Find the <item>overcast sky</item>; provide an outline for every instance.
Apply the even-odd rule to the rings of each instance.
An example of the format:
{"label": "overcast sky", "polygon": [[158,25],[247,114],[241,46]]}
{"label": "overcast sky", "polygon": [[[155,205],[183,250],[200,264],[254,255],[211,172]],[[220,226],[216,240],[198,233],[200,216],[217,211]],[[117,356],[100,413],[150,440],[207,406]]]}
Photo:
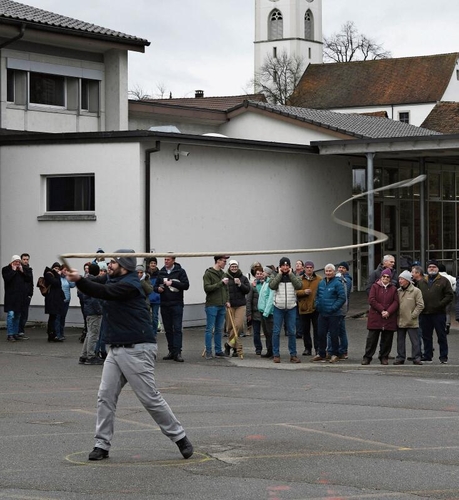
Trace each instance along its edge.
{"label": "overcast sky", "polygon": [[[158,86],[162,86],[175,97],[193,97],[196,89],[203,89],[206,96],[242,94],[251,91],[249,83],[253,75],[254,0],[129,0],[76,0],[63,2],[59,0],[22,0],[26,4],[147,39],[152,43],[144,54],[131,52],[129,62],[129,88],[139,87],[147,94],[158,94]],[[445,53],[459,51],[459,31],[457,24],[459,17],[459,0],[387,0],[383,1],[367,0],[323,0],[323,31],[326,37],[338,31],[343,23],[349,20],[354,21],[359,31],[374,39],[392,53],[392,57],[398,57]]]}

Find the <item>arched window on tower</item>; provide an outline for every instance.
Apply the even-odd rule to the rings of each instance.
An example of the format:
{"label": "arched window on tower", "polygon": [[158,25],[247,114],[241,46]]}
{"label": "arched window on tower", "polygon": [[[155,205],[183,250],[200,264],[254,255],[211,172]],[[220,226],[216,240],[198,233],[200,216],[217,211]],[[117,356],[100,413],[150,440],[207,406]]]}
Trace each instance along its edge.
{"label": "arched window on tower", "polygon": [[281,11],[275,8],[269,15],[268,28],[268,40],[283,39],[283,19]]}
{"label": "arched window on tower", "polygon": [[305,13],[304,24],[305,39],[310,40],[314,40],[314,20],[312,12],[309,10]]}

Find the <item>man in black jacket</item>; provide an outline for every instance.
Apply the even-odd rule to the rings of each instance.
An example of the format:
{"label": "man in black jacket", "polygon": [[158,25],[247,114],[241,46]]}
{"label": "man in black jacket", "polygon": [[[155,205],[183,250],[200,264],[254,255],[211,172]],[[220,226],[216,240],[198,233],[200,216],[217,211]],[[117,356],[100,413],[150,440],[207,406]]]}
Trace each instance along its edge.
{"label": "man in black jacket", "polygon": [[25,306],[27,299],[29,275],[25,273],[19,255],[13,255],[10,264],[2,268],[2,275],[4,282],[4,288],[5,292],[4,301],[4,310],[7,314],[6,322],[7,324],[7,340],[13,342],[22,338],[25,339],[24,336],[19,336],[19,326],[20,316]]}
{"label": "man in black jacket", "polygon": [[160,294],[161,299],[160,301],[161,315],[168,345],[169,353],[162,359],[167,360],[174,360],[180,363],[184,361],[181,355],[182,349],[182,337],[183,339],[182,327],[184,303],[184,291],[189,289],[189,282],[187,274],[180,264],[175,262],[175,257],[171,256],[164,257],[164,266],[160,271],[154,287],[154,291]]}
{"label": "man in black jacket", "polygon": [[[176,443],[185,460],[193,455],[193,446],[186,436],[185,431],[156,387],[154,372],[157,350],[156,338],[153,332],[151,321],[143,290],[135,270],[136,258],[127,256],[113,258],[108,265],[108,280],[104,276],[105,283],[100,283],[81,277],[76,269],[72,269],[67,275],[67,279],[76,283],[79,290],[86,294],[103,300],[102,327],[105,332],[105,342],[110,347],[104,365],[98,395],[96,435],[95,447],[89,455],[89,460],[101,460],[108,457],[114,430],[114,421],[117,399],[127,381],[136,395],[166,436]],[[114,253],[135,253],[129,249],[121,249]]]}
{"label": "man in black jacket", "polygon": [[29,309],[31,300],[34,290],[33,270],[30,266],[30,255],[27,253],[22,253],[20,257],[24,274],[27,275],[27,283],[26,281],[27,294],[23,309],[21,312],[19,323],[18,332],[19,337],[25,340],[29,338],[25,336],[25,328],[28,318]]}

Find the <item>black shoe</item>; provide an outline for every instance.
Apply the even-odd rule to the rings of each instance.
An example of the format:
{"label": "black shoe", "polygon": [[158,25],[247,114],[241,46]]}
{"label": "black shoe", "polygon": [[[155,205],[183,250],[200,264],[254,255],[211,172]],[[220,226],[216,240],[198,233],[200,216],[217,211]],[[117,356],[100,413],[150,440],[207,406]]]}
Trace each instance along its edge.
{"label": "black shoe", "polygon": [[24,333],[20,333],[18,334],[17,335],[17,340],[29,340],[29,336],[28,338]]}
{"label": "black shoe", "polygon": [[88,459],[92,461],[106,459],[104,458],[109,458],[109,454],[108,450],[105,450],[97,447],[93,447],[95,448],[90,452]]}
{"label": "black shoe", "polygon": [[168,355],[164,356],[163,359],[164,360],[174,360],[174,354],[171,352],[169,352]]}
{"label": "black shoe", "polygon": [[215,355],[216,358],[222,358],[226,357],[225,353],[223,352],[216,352]]}
{"label": "black shoe", "polygon": [[52,340],[52,342],[64,342],[64,339],[61,337],[57,338],[59,337],[54,337]]}
{"label": "black shoe", "polygon": [[266,352],[267,353],[261,355],[262,358],[272,358],[273,356],[273,355],[272,351],[270,351]]}
{"label": "black shoe", "polygon": [[[192,445],[188,438],[185,435],[185,437],[178,441],[176,443],[183,457],[186,459],[190,458],[193,454],[194,450]],[[97,448],[93,449],[96,450]],[[108,456],[108,451],[107,454]]]}
{"label": "black shoe", "polygon": [[234,349],[232,355],[232,357],[238,357],[238,354],[236,349]]}
{"label": "black shoe", "polygon": [[304,356],[310,356],[312,355],[311,350],[305,349],[302,354]]}
{"label": "black shoe", "polygon": [[89,358],[83,363],[86,365],[103,365],[105,361],[96,356]]}
{"label": "black shoe", "polygon": [[86,357],[80,357],[78,363],[81,364],[86,364],[84,363],[88,360],[87,359]]}
{"label": "black shoe", "polygon": [[181,355],[181,353],[177,353],[174,357],[174,361],[179,362],[184,362],[184,360]]}
{"label": "black shoe", "polygon": [[224,348],[225,355],[229,357],[231,352],[231,348],[229,344],[227,343],[225,343]]}

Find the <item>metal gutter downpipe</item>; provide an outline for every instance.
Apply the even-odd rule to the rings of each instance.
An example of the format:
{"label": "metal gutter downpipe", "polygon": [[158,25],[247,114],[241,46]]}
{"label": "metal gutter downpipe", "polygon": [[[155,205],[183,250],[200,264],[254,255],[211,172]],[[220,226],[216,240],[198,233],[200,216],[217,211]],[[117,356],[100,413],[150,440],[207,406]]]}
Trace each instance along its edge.
{"label": "metal gutter downpipe", "polygon": [[[367,223],[368,229],[373,232],[374,228],[374,195],[373,191],[374,187],[374,161],[375,153],[367,153],[367,187],[368,191],[367,202],[367,219],[368,217]],[[375,268],[375,249],[373,244],[368,247],[368,273],[371,273]],[[373,235],[368,235],[369,241],[373,241]]]}
{"label": "metal gutter downpipe", "polygon": [[156,141],[155,147],[153,148],[146,149],[145,154],[145,252],[150,254],[151,250],[151,232],[150,228],[151,220],[151,195],[150,191],[151,175],[151,154],[160,151],[160,141]]}
{"label": "metal gutter downpipe", "polygon": [[26,26],[25,24],[21,24],[20,30],[19,34],[9,40],[8,40],[2,44],[0,44],[0,49],[1,49],[11,44],[20,39],[24,36],[25,32]]}
{"label": "metal gutter downpipe", "polygon": [[[426,237],[426,191],[425,187],[426,183],[422,182],[420,185],[420,205],[419,203],[420,211],[419,215],[420,219],[420,260],[425,266],[428,257],[426,251],[427,244]],[[420,160],[420,174],[424,175],[426,171],[425,158],[421,157]]]}

